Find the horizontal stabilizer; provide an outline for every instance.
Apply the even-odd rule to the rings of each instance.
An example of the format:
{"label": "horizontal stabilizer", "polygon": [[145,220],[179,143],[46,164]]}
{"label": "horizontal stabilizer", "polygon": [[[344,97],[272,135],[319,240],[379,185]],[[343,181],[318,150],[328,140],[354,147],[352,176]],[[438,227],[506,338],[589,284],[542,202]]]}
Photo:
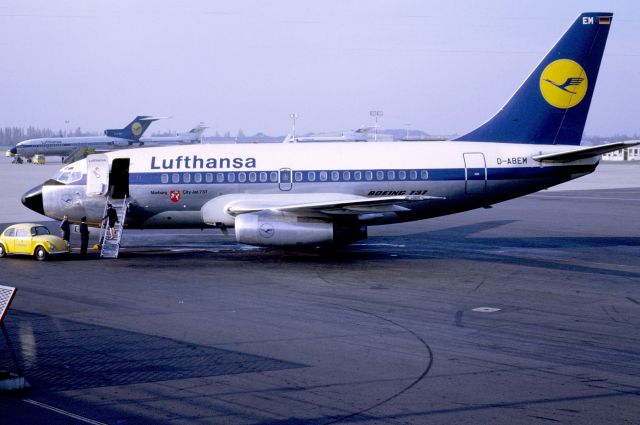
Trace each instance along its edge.
{"label": "horizontal stabilizer", "polygon": [[640,140],[633,141],[616,142],[602,145],[582,147],[580,148],[567,151],[546,154],[534,155],[532,158],[537,161],[542,162],[569,162],[589,158],[606,153],[634,146],[640,144]]}

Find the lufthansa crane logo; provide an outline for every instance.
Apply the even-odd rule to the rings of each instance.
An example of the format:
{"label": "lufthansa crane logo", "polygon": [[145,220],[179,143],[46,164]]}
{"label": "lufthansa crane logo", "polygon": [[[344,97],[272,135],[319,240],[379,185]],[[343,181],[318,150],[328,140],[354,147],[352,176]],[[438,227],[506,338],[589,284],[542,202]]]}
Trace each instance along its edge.
{"label": "lufthansa crane logo", "polygon": [[134,122],[131,129],[133,135],[136,136],[140,136],[142,132],[142,125],[138,122]]}
{"label": "lufthansa crane logo", "polygon": [[269,223],[265,223],[260,226],[259,231],[260,236],[264,238],[270,238],[274,236],[275,232],[275,230],[273,226]]}
{"label": "lufthansa crane logo", "polygon": [[565,59],[559,59],[546,66],[540,77],[540,90],[545,100],[554,107],[562,109],[568,109],[580,103],[586,94],[588,87],[588,81],[587,76],[582,66],[573,60]]}

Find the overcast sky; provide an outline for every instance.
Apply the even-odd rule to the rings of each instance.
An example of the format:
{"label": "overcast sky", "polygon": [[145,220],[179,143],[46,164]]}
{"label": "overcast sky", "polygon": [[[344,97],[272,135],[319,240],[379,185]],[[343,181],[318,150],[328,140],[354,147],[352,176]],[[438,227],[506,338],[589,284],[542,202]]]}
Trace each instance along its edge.
{"label": "overcast sky", "polygon": [[173,117],[153,124],[149,131],[186,130],[203,121],[212,127],[208,133],[243,130],[247,135],[261,131],[274,135],[290,133],[290,112],[299,114],[298,133],[344,130],[372,123],[369,110],[383,110],[382,128],[404,128],[406,124],[433,134],[461,134],[483,123],[497,111],[580,13],[586,11],[615,12],[613,22],[585,132],[589,135],[640,134],[640,1],[538,0],[463,1],[337,0],[302,1],[122,0],[4,0],[0,5],[0,94],[0,126],[64,127],[67,120],[71,129],[79,126],[88,131],[122,127],[136,115],[145,114]]}

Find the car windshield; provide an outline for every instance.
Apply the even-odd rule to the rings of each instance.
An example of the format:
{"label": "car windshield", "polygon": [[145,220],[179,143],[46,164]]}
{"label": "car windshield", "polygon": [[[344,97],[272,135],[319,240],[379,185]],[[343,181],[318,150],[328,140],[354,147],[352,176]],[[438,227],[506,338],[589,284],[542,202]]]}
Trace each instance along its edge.
{"label": "car windshield", "polygon": [[47,227],[43,226],[36,226],[31,228],[31,234],[32,236],[45,235],[49,235],[50,233]]}

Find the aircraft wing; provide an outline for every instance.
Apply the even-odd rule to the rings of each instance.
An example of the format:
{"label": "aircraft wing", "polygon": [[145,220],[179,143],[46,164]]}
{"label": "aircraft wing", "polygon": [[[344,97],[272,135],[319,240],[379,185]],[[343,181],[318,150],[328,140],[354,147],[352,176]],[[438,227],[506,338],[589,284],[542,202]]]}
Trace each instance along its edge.
{"label": "aircraft wing", "polygon": [[602,145],[582,147],[568,151],[545,154],[535,155],[532,158],[537,161],[542,162],[568,162],[588,158],[610,152],[634,146],[640,144],[640,140],[636,140],[634,141],[630,141],[616,142]]}
{"label": "aircraft wing", "polygon": [[444,197],[417,195],[403,195],[401,196],[361,197],[354,197],[350,199],[345,199],[325,200],[318,202],[301,203],[289,204],[281,202],[265,200],[242,200],[231,203],[227,208],[227,212],[232,215],[237,215],[268,210],[299,213],[320,213],[334,215],[355,215],[365,213],[375,213],[409,211],[410,209],[404,206],[397,204],[404,204],[423,201],[445,199]]}

